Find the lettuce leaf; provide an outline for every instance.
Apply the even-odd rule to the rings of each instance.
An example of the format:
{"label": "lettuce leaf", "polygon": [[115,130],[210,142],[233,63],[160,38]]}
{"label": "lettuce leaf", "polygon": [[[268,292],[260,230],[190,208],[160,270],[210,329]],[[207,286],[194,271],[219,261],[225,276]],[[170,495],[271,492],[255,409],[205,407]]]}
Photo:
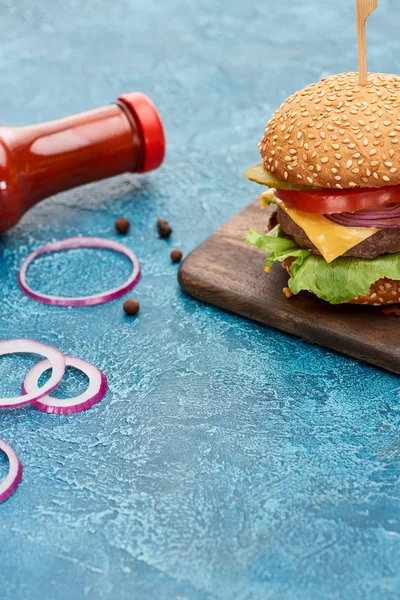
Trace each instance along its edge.
{"label": "lettuce leaf", "polygon": [[292,238],[285,237],[279,225],[278,225],[266,235],[260,234],[253,229],[249,231],[245,239],[245,242],[253,244],[260,248],[270,253],[265,261],[265,265],[270,267],[277,261],[281,262],[290,257],[296,258],[291,267],[291,271],[295,272],[297,266],[301,265],[307,257],[311,254],[310,250],[299,248]]}
{"label": "lettuce leaf", "polygon": [[290,256],[295,258],[291,268],[292,275],[288,283],[289,287],[294,295],[303,290],[310,291],[322,299],[334,304],[345,303],[358,296],[367,293],[374,282],[385,277],[396,280],[400,280],[400,253],[382,255],[372,260],[356,258],[338,258],[328,264],[322,257],[313,255],[310,250],[302,249],[298,247],[294,240],[284,235],[281,229],[278,225],[268,235],[263,235],[251,230],[246,237],[246,242],[254,244],[270,253],[265,262],[266,266],[270,266],[275,262],[281,262]]}

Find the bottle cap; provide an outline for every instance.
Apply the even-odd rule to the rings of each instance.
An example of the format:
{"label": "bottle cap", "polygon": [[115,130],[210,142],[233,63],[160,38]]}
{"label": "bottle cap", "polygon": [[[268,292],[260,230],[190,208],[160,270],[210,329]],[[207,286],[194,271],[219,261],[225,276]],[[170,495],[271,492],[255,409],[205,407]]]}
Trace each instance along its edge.
{"label": "bottle cap", "polygon": [[136,118],[142,133],[145,145],[144,152],[144,162],[141,171],[142,173],[156,169],[162,164],[165,154],[165,149],[166,145],[164,131],[161,119],[157,110],[154,104],[146,95],[139,92],[132,92],[120,96],[118,100],[126,105],[132,112]]}

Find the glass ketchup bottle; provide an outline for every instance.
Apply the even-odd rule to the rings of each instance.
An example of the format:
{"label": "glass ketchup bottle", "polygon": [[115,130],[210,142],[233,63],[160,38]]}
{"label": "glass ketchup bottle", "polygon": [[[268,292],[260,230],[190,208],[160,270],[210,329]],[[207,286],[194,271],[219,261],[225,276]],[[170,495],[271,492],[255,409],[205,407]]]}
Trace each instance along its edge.
{"label": "glass ketchup bottle", "polygon": [[127,172],[142,173],[158,168],[163,161],[165,153],[165,140],[162,122],[154,105],[148,97],[138,92],[132,92],[119,97],[116,102],[107,106],[51,122],[25,127],[0,127],[0,233],[14,226],[26,211],[42,199],[71,188]]}

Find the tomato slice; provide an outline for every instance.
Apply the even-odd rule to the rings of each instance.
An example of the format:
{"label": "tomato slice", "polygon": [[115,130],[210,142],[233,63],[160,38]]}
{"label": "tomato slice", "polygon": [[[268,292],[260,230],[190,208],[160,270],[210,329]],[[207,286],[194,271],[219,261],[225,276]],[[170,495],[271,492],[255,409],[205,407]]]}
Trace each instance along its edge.
{"label": "tomato slice", "polygon": [[347,212],[356,212],[360,210],[371,208],[377,208],[389,204],[400,202],[400,186],[389,186],[380,188],[363,188],[339,190],[331,190],[327,189],[319,190],[301,191],[277,189],[275,191],[276,196],[295,209],[305,212],[320,214],[327,214]]}

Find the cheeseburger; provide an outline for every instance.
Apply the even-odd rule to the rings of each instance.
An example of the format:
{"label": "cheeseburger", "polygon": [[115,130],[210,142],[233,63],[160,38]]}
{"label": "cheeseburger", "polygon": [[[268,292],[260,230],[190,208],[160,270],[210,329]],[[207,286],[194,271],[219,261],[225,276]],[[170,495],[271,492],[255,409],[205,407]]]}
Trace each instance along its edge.
{"label": "cheeseburger", "polygon": [[331,76],[294,94],[275,113],[267,125],[259,146],[263,163],[249,169],[245,174],[247,178],[269,188],[260,195],[262,205],[276,205],[273,219],[276,224],[266,235],[251,230],[245,240],[269,252],[265,264],[267,273],[274,262],[279,262],[289,273],[287,296],[306,290],[333,304],[347,303],[381,305],[400,303],[400,76],[370,73],[366,87],[358,85],[358,73]]}

